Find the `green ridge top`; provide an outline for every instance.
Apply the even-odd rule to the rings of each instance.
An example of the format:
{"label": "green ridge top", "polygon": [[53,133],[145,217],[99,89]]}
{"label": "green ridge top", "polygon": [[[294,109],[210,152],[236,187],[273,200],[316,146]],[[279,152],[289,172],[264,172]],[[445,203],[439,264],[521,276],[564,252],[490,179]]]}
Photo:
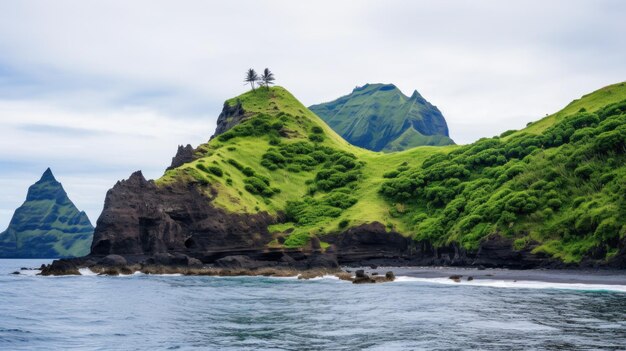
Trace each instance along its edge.
{"label": "green ridge top", "polygon": [[330,102],[310,106],[309,109],[318,115],[336,131],[352,144],[375,151],[398,151],[421,145],[450,145],[455,143],[449,138],[446,121],[437,107],[429,103],[416,91],[409,97],[405,96],[394,84],[367,84],[353,90],[351,94],[339,98]]}

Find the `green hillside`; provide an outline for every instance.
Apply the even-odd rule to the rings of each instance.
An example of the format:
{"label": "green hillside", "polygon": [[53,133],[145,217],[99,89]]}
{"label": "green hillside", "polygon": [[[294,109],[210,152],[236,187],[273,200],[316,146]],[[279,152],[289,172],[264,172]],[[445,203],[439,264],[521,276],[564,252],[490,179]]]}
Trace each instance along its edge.
{"label": "green hillside", "polygon": [[538,135],[525,130],[504,137],[486,138],[465,146],[424,146],[389,154],[368,151],[349,144],[283,88],[258,89],[228,101],[229,106],[240,102],[248,117],[238,125],[196,149],[194,161],[168,171],[156,182],[160,187],[179,181],[199,184],[216,205],[230,211],[249,213],[264,211],[274,214],[284,214],[284,220],[270,228],[276,237],[268,246],[296,247],[306,244],[313,234],[319,237],[364,223],[379,221],[391,230],[440,246],[455,242],[472,251],[485,237],[495,234],[513,238],[517,249],[528,247],[567,262],[577,262],[586,257],[609,259],[616,253],[618,243],[626,234],[626,155],[626,101],[621,100],[625,85],[615,85],[614,99],[603,99],[606,106],[598,108],[595,93],[582,98],[575,109],[560,113],[557,121]]}
{"label": "green hillside", "polygon": [[352,144],[374,151],[401,151],[417,146],[427,145],[438,146],[455,144],[448,136],[448,130],[446,122],[440,111],[426,100],[416,91],[409,98],[405,95],[395,86],[391,84],[367,84],[362,87],[355,88],[352,93],[330,102],[309,106],[310,110],[319,116],[334,130]]}
{"label": "green hillside", "polygon": [[0,257],[18,258],[40,258],[73,257],[84,256],[89,252],[94,229],[85,213],[78,210],[68,197],[61,184],[54,177],[50,169],[47,169],[39,180],[28,189],[27,199],[15,212],[6,231],[0,233]]}

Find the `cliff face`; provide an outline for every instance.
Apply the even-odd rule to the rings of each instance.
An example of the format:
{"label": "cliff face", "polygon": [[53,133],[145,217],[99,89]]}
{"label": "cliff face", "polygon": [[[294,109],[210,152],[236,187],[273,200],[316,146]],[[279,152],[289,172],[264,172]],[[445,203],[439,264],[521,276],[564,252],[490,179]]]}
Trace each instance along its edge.
{"label": "cliff face", "polygon": [[232,106],[227,102],[224,103],[223,109],[219,116],[218,116],[216,129],[214,135],[210,138],[212,139],[224,133],[241,122],[249,116],[246,114],[240,101],[236,101]]}
{"label": "cliff face", "polygon": [[251,215],[228,213],[211,205],[211,199],[199,190],[198,184],[190,183],[186,184],[178,183],[161,188],[146,180],[140,172],[136,172],[127,180],[119,182],[107,193],[103,212],[98,220],[91,249],[92,255],[106,255],[110,254],[151,256],[157,253],[165,253],[170,252],[183,253],[208,261],[237,252],[261,250],[272,239],[266,227],[276,220],[265,213]]}
{"label": "cliff face", "polygon": [[0,233],[0,257],[41,258],[82,256],[88,253],[93,231],[93,227],[84,212],[78,210],[68,197],[61,184],[54,177],[50,169],[47,169],[39,180],[29,188],[26,200],[23,205],[16,210],[6,231]]}

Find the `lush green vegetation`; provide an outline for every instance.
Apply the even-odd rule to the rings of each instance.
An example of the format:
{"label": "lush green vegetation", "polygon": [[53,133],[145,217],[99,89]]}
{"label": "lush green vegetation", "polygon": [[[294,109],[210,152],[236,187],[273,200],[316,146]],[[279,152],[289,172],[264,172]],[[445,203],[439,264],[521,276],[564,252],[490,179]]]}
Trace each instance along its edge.
{"label": "lush green vegetation", "polygon": [[86,255],[89,251],[93,235],[93,227],[84,212],[79,211],[67,196],[62,186],[54,177],[52,173],[48,168],[39,181],[29,188],[27,198],[23,205],[16,210],[6,231],[0,233],[0,257],[47,258],[81,256]]}
{"label": "lush green vegetation", "polygon": [[404,219],[412,226],[415,240],[426,240],[439,244],[460,242],[468,249],[476,249],[483,238],[494,233],[514,237],[518,249],[532,243],[539,244],[536,251],[555,256],[567,262],[576,262],[593,251],[603,257],[611,255],[619,240],[626,232],[626,100],[604,107],[592,114],[583,108],[578,112],[567,116],[546,129],[542,135],[519,133],[505,140],[498,137],[485,139],[443,155],[432,156],[419,167],[402,166],[386,175],[390,179],[381,186],[380,193],[393,203],[404,205],[404,211],[395,211],[395,215]]}
{"label": "lush green vegetation", "polygon": [[454,143],[449,137],[446,122],[440,111],[415,91],[411,97],[405,96],[398,88],[391,84],[366,84],[365,86],[357,88],[350,94],[330,102],[311,106],[310,109],[319,116],[341,135],[353,144],[373,151],[399,151],[422,145],[449,145]]}
{"label": "lush green vegetation", "polygon": [[517,249],[528,247],[569,262],[575,262],[586,256],[609,258],[616,253],[617,242],[626,235],[626,205],[623,198],[626,190],[625,148],[626,130],[625,85],[621,84],[589,95],[566,107],[567,113],[560,112],[521,131],[506,131],[500,137],[486,138],[465,146],[424,146],[387,154],[368,151],[349,144],[281,87],[251,91],[228,101],[230,105],[241,103],[249,117],[230,130],[196,149],[196,154],[202,157],[166,173],[156,184],[161,185],[177,181],[194,182],[205,189],[215,205],[234,212],[284,214],[285,221],[268,228],[277,235],[269,246],[299,247],[306,244],[314,234],[322,240],[325,234],[374,221],[381,222],[389,229],[438,245],[456,242],[475,250],[484,238],[494,233],[513,238]]}

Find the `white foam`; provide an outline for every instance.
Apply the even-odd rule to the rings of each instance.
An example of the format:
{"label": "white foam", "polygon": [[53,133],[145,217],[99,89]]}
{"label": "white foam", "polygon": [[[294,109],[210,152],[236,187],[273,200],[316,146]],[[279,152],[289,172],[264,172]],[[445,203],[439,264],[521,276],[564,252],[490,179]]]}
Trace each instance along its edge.
{"label": "white foam", "polygon": [[33,270],[20,270],[19,273],[20,275],[29,276],[35,276],[41,272],[41,270],[37,269]]}
{"label": "white foam", "polygon": [[[322,275],[324,276],[319,276],[307,279],[302,278],[302,279],[299,280],[312,280],[310,281],[317,280],[322,280],[326,279],[335,280],[340,280],[337,276],[333,275]],[[300,278],[296,277],[294,278],[298,279]]]}
{"label": "white foam", "polygon": [[593,284],[575,283],[560,283],[552,282],[532,281],[516,280],[518,281],[506,280],[476,279],[469,281],[464,280],[457,282],[448,278],[423,278],[402,276],[398,276],[395,281],[399,283],[416,282],[442,284],[446,285],[491,287],[496,288],[551,289],[560,289],[586,291],[611,291],[626,292],[626,285]]}
{"label": "white foam", "polygon": [[81,268],[80,267],[79,272],[82,276],[95,276],[98,274],[94,272],[90,270],[92,269],[86,268]]}

